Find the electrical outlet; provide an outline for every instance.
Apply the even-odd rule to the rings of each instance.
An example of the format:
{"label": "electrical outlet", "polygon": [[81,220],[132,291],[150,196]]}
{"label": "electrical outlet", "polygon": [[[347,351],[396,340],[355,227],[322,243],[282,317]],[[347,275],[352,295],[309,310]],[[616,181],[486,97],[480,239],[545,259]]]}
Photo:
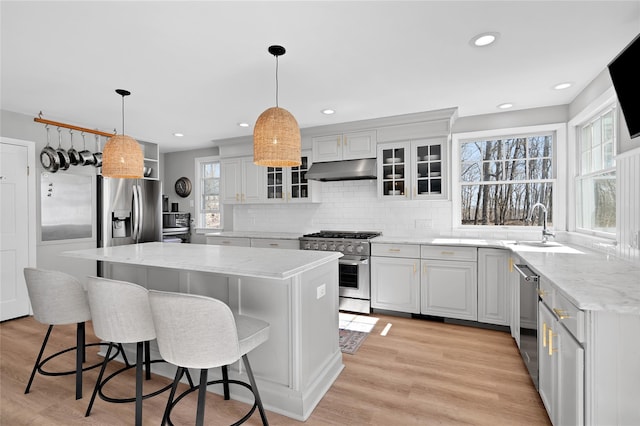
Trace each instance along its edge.
{"label": "electrical outlet", "polygon": [[317,299],[319,299],[325,296],[326,292],[326,284],[323,284],[317,287]]}

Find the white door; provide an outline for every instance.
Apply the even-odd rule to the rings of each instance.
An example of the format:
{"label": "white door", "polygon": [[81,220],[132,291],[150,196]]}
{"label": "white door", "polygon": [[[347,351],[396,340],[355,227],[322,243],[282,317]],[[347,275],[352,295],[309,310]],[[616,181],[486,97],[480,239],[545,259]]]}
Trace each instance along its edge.
{"label": "white door", "polygon": [[30,314],[29,300],[23,273],[23,269],[29,265],[29,199],[28,170],[28,147],[6,143],[0,143],[0,321]]}

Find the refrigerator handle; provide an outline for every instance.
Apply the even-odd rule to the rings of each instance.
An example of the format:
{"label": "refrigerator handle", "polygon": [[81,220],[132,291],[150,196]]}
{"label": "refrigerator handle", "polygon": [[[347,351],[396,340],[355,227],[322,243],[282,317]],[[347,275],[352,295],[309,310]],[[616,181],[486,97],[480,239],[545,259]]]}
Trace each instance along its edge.
{"label": "refrigerator handle", "polygon": [[142,188],[141,185],[135,185],[137,186],[138,194],[139,211],[138,220],[138,233],[139,237],[143,237],[144,215],[144,202],[142,194],[143,194]]}
{"label": "refrigerator handle", "polygon": [[132,220],[133,224],[133,231],[132,236],[135,243],[139,242],[138,241],[139,225],[139,217],[140,213],[139,209],[140,203],[139,196],[137,188],[137,184],[132,186],[133,198],[133,216]]}

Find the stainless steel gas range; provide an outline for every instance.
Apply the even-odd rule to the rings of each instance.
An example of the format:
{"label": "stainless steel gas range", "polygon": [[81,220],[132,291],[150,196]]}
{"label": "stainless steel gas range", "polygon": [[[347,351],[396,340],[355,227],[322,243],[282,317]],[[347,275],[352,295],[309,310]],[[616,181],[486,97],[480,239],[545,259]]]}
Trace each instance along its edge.
{"label": "stainless steel gas range", "polygon": [[381,232],[337,231],[321,231],[316,233],[306,234],[300,238],[300,249],[305,250],[334,251],[342,252],[344,256],[339,261],[339,310],[370,314],[370,241],[374,238],[381,235]]}

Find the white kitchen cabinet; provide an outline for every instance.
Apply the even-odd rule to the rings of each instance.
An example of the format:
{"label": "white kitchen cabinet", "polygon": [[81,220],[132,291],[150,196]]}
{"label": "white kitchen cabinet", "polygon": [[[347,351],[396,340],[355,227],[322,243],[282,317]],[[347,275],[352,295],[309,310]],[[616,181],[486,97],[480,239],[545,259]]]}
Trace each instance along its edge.
{"label": "white kitchen cabinet", "polygon": [[509,261],[508,278],[508,283],[510,295],[510,328],[512,337],[514,338],[519,349],[520,346],[520,275],[513,265],[521,263],[520,258],[510,253]]}
{"label": "white kitchen cabinet", "polygon": [[439,246],[421,246],[421,253],[421,283],[420,287],[421,301],[421,314],[476,321],[478,296],[477,291],[477,249],[473,247]]}
{"label": "white kitchen cabinet", "polygon": [[300,248],[300,240],[284,239],[262,238],[250,238],[250,247],[267,248],[294,249],[297,250]]}
{"label": "white kitchen cabinet", "polygon": [[233,204],[262,202],[266,197],[266,168],[253,164],[253,157],[241,157],[221,160],[222,200],[223,203]]}
{"label": "white kitchen cabinet", "polygon": [[[584,412],[584,350],[582,345],[577,339],[581,338],[581,329],[584,325],[584,317],[582,312],[573,306],[560,294],[555,294],[553,298],[546,299],[552,303],[549,307],[544,300],[539,302],[539,387],[539,392],[553,425],[581,425],[585,423]],[[565,320],[569,320],[569,324],[563,324]]]}
{"label": "white kitchen cabinet", "polygon": [[420,249],[419,245],[385,244],[372,243],[371,247],[372,251],[371,262],[371,307],[375,309],[382,309],[408,313],[420,313],[420,278],[419,261]]}
{"label": "white kitchen cabinet", "polygon": [[318,201],[318,197],[319,191],[314,190],[317,182],[306,180],[306,173],[311,165],[310,158],[310,152],[303,152],[301,158],[301,166],[283,168],[279,167],[267,167],[266,174],[266,202],[310,202]]}
{"label": "white kitchen cabinet", "polygon": [[376,130],[365,131],[314,137],[312,139],[312,154],[313,162],[321,162],[345,160],[368,158],[376,158]]}
{"label": "white kitchen cabinet", "polygon": [[413,199],[439,199],[446,198],[446,138],[435,138],[384,144],[380,144],[377,150],[378,194],[380,198]]}
{"label": "white kitchen cabinet", "polygon": [[251,247],[251,239],[247,237],[233,237],[219,236],[206,236],[206,244],[211,245],[218,245],[240,247]]}
{"label": "white kitchen cabinet", "polygon": [[446,138],[416,140],[411,142],[411,171],[412,199],[435,199],[446,198],[446,180],[447,176],[446,169],[447,162],[446,149]]}
{"label": "white kitchen cabinet", "polygon": [[510,297],[509,274],[509,251],[500,249],[478,248],[478,322],[508,326],[510,323]]}

